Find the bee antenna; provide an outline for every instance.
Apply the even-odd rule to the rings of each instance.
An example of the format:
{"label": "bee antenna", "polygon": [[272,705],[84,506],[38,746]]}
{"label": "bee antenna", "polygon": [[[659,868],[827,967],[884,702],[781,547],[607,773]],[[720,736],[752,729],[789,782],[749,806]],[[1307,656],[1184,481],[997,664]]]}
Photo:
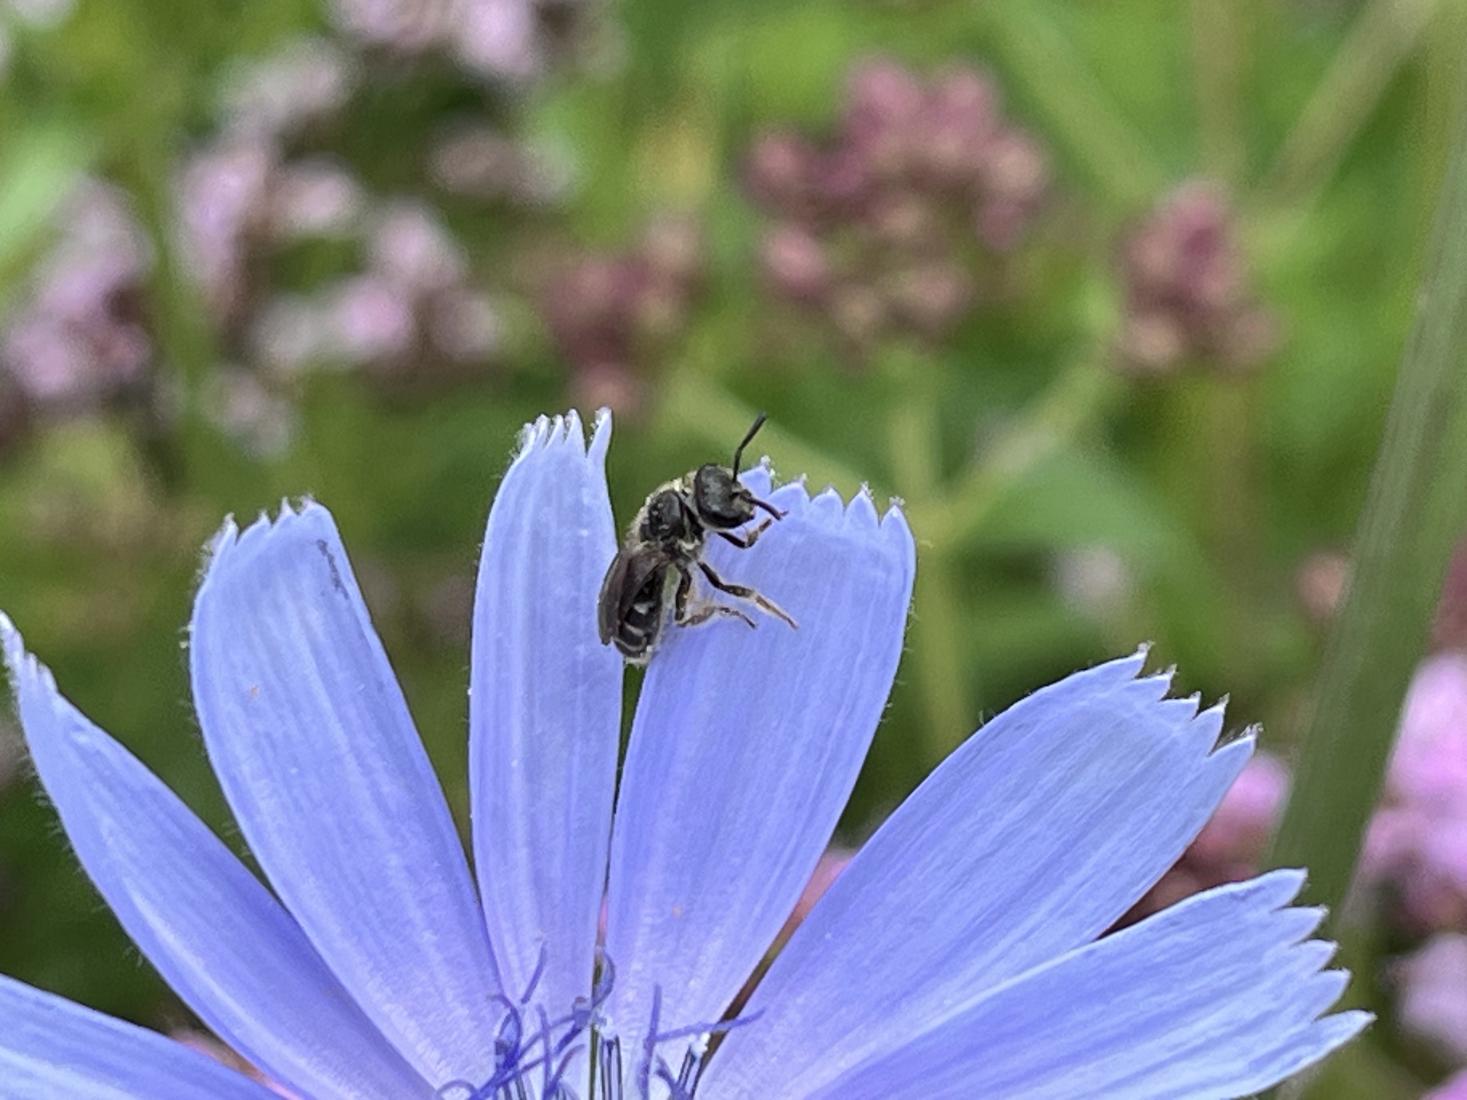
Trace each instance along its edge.
{"label": "bee antenna", "polygon": [[735,478],[739,474],[743,452],[746,446],[750,443],[767,419],[767,413],[761,411],[756,417],[753,423],[742,440],[736,448],[733,455],[732,471]]}

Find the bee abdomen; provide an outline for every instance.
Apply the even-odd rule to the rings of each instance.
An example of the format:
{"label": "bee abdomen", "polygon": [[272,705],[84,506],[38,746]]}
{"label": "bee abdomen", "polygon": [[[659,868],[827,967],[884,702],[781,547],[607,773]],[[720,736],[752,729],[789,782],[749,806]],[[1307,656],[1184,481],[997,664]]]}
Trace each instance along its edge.
{"label": "bee abdomen", "polygon": [[654,593],[640,595],[627,609],[619,626],[616,640],[618,648],[628,657],[642,656],[649,653],[659,634],[664,610],[662,601]]}

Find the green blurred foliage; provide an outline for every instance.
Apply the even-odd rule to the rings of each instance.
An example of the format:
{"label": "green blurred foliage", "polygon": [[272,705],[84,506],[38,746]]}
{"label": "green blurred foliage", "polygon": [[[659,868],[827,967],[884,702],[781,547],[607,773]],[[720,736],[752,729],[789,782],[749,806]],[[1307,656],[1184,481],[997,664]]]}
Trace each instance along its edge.
{"label": "green blurred foliage", "polygon": [[[340,149],[376,189],[412,188],[421,177],[421,134],[443,115],[472,113],[558,152],[571,184],[553,206],[528,212],[444,200],[443,214],[467,245],[475,277],[499,285],[517,253],[547,245],[626,248],[660,210],[692,211],[708,234],[706,284],[680,337],[647,365],[648,402],[620,420],[608,468],[617,515],[625,520],[659,479],[723,453],[757,407],[772,414],[763,443],[782,473],[904,497],[920,543],[919,590],[908,658],[841,833],[858,841],[981,719],[1048,680],[1149,639],[1185,690],[1230,695],[1233,721],[1264,724],[1268,744],[1287,757],[1320,658],[1322,629],[1297,595],[1299,571],[1312,554],[1346,548],[1362,501],[1418,284],[1424,238],[1444,160],[1463,45],[1461,3],[1281,0],[1110,3],[809,0],[716,5],[626,0],[605,13],[611,42],[593,62],[562,65],[522,92],[474,92],[429,73],[376,72]],[[76,704],[124,741],[239,848],[196,736],[181,647],[202,546],[227,512],[249,516],[288,495],[311,494],[332,507],[459,821],[466,821],[465,721],[468,603],[482,524],[520,423],[568,404],[574,380],[531,308],[517,313],[507,362],[472,383],[393,394],[350,375],[305,378],[294,445],[273,458],[250,457],[196,413],[219,341],[169,253],[170,173],[209,126],[226,63],[326,27],[322,11],[301,0],[173,7],[142,0],[84,0],[58,30],[17,27],[0,96],[0,315],[57,228],[50,219],[71,178],[85,168],[126,186],[163,256],[149,287],[163,370],[180,381],[184,413],[161,441],[121,414],[48,426],[0,457],[0,600]],[[762,221],[739,182],[748,144],[766,127],[831,128],[851,64],[878,51],[925,71],[955,61],[991,67],[1011,115],[1050,148],[1055,195],[1014,266],[1014,291],[975,314],[941,347],[889,347],[864,366],[815,328],[775,339],[755,258]],[[1143,382],[1109,370],[1122,301],[1115,282],[1117,238],[1174,183],[1209,174],[1231,186],[1254,282],[1284,331],[1280,350],[1250,374],[1199,370]],[[151,1025],[185,1018],[84,882],[33,783],[21,778],[0,791],[0,971]],[[1355,1057],[1372,1064],[1334,1095],[1412,1095],[1411,1072],[1378,1062],[1378,1038]],[[1328,127],[1295,130],[1322,86],[1354,89]]]}

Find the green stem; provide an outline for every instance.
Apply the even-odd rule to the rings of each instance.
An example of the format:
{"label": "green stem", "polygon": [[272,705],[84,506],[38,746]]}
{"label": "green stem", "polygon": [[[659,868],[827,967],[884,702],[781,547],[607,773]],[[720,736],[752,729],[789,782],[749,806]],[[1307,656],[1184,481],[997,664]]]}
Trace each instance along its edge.
{"label": "green stem", "polygon": [[1439,0],[1376,0],[1361,14],[1279,152],[1258,189],[1265,203],[1292,211],[1297,220],[1334,175],[1348,150],[1370,119],[1394,76],[1415,48],[1430,21]]}
{"label": "green stem", "polygon": [[1193,487],[1198,510],[1193,521],[1204,538],[1227,593],[1218,610],[1221,638],[1217,646],[1232,674],[1231,689],[1244,694],[1256,685],[1268,652],[1258,641],[1254,608],[1270,599],[1260,540],[1266,530],[1256,493],[1254,444],[1261,415],[1257,407],[1259,375],[1227,374],[1214,370],[1178,383],[1173,389],[1170,419],[1174,422],[1176,446],[1186,457],[1183,476]]}
{"label": "green stem", "polygon": [[[926,725],[924,769],[936,764],[971,731],[968,701],[974,690],[972,666],[965,659],[964,635],[959,614],[960,583],[955,573],[952,545],[929,540],[919,524],[913,523],[914,535],[924,544],[915,584],[910,632],[914,672],[925,711]],[[900,348],[889,355],[885,364],[898,397],[889,421],[888,454],[893,481],[913,509],[921,511],[926,503],[942,499],[939,367],[929,357]]]}
{"label": "green stem", "polygon": [[1087,359],[1063,371],[1033,405],[998,434],[970,470],[937,499],[913,502],[907,511],[914,528],[940,546],[959,546],[979,531],[993,509],[1012,485],[1111,408],[1125,391],[1124,381],[1105,367]]}
{"label": "green stem", "polygon": [[1244,45],[1243,16],[1236,5],[1209,0],[1191,0],[1190,11],[1193,40],[1193,60],[1203,163],[1210,177],[1227,184],[1236,184],[1242,174],[1246,157],[1243,121],[1241,115]]}
{"label": "green stem", "polygon": [[1345,895],[1367,823],[1380,791],[1402,699],[1423,649],[1453,544],[1467,525],[1467,118],[1459,104],[1452,154],[1433,236],[1433,255],[1386,424],[1385,435],[1357,533],[1353,581],[1324,660],[1294,786],[1270,860],[1275,865],[1308,866],[1311,877],[1311,898],[1336,907]]}
{"label": "green stem", "polygon": [[1121,206],[1134,207],[1145,203],[1165,181],[1165,172],[1140,131],[1122,115],[1051,18],[1023,0],[974,5],[975,16],[984,20],[993,37],[993,46],[1043,117],[1044,125],[1066,145],[1093,179]]}
{"label": "green stem", "polygon": [[175,491],[218,451],[217,434],[203,413],[204,391],[215,362],[214,338],[206,314],[179,255],[175,236],[177,223],[167,174],[170,164],[167,141],[140,140],[118,171],[128,186],[154,258],[148,283],[153,329],[164,371],[181,382],[181,407],[176,425],[160,419],[155,408],[143,411],[134,430],[141,453],[165,490]]}
{"label": "green stem", "polygon": [[1424,44],[1425,92],[1421,124],[1423,139],[1412,143],[1418,165],[1421,195],[1412,205],[1420,209],[1422,236],[1427,232],[1435,196],[1431,190],[1445,174],[1449,160],[1459,76],[1467,62],[1467,0],[1442,0],[1433,29]]}

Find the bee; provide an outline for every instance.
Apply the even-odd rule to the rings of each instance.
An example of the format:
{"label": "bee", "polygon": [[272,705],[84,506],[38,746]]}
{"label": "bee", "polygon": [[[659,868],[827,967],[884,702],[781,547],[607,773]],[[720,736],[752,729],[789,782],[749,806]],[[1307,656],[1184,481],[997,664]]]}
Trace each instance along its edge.
{"label": "bee", "polygon": [[[790,615],[753,588],[726,582],[702,559],[710,532],[743,550],[753,546],[761,534],[787,513],[758,498],[737,480],[743,453],[767,418],[761,412],[734,451],[731,467],[710,463],[656,489],[644,502],[605,576],[598,600],[599,635],[603,644],[614,644],[630,665],[645,665],[660,639],[671,603],[673,622],[679,626],[696,626],[716,616],[737,618],[753,629],[756,622],[740,608],[712,602],[690,604],[695,567],[715,590],[749,602],[795,629],[798,625]],[[734,531],[755,519],[758,510],[769,517],[744,535]]]}

